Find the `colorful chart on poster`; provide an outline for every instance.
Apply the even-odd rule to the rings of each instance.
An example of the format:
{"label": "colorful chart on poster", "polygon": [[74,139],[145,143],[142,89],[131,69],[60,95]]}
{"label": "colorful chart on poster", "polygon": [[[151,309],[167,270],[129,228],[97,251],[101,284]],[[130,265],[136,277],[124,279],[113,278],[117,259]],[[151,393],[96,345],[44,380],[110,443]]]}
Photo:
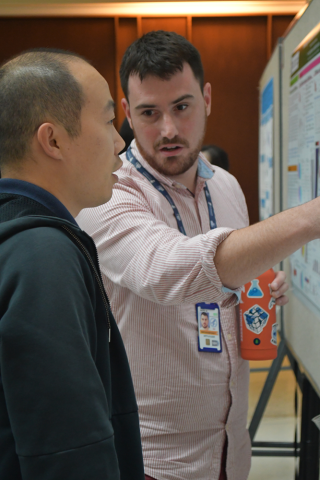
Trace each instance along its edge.
{"label": "colorful chart on poster", "polygon": [[[289,105],[288,192],[288,208],[293,207],[304,203],[320,195],[319,160],[320,126],[320,23],[293,52],[291,59],[291,71]],[[303,294],[302,299],[307,305],[311,302],[318,310],[320,316],[320,240],[316,240],[304,246],[290,257],[291,269],[291,278],[293,287]]]}
{"label": "colorful chart on poster", "polygon": [[260,220],[266,219],[274,214],[273,199],[273,100],[273,78],[271,78],[262,91],[260,105],[261,105],[260,120],[259,153],[259,200]]}

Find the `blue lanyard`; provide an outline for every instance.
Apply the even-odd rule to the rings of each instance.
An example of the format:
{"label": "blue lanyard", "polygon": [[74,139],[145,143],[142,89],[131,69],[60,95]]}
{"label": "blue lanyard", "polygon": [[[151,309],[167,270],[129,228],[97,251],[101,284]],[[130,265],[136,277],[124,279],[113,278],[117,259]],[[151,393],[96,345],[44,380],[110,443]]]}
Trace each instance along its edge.
{"label": "blue lanyard", "polygon": [[[144,168],[141,164],[134,156],[132,151],[130,146],[126,153],[127,159],[146,179],[164,196],[171,206],[176,220],[179,231],[183,234],[186,235],[186,234],[182,220],[178,210],[173,200],[167,191],[163,187],[157,179]],[[204,189],[205,195],[208,207],[209,216],[210,224],[210,228],[213,229],[217,228],[213,205],[212,202],[210,193],[206,183],[205,182]]]}

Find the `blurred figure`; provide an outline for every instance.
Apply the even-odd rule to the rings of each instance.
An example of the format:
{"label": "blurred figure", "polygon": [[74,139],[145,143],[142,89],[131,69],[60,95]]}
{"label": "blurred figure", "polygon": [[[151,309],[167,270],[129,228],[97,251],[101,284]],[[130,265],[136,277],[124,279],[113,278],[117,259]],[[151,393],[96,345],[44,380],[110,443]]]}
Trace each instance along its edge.
{"label": "blurred figure", "polygon": [[[229,171],[229,162],[228,155],[224,150],[219,147],[215,145],[204,145],[201,149],[201,151],[205,156],[208,161],[213,165],[219,166],[220,167],[227,171]],[[123,136],[120,131],[121,136],[124,137]]]}

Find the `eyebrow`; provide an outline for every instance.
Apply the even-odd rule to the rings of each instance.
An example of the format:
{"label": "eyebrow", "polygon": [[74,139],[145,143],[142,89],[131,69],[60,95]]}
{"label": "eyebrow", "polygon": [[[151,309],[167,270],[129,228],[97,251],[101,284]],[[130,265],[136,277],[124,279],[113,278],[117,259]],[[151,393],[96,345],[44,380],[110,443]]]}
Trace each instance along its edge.
{"label": "eyebrow", "polygon": [[[186,99],[193,99],[194,97],[193,95],[189,94],[185,94],[180,97],[172,102],[170,103],[173,105],[174,105]],[[149,108],[156,108],[156,105],[154,104],[140,104],[134,108],[137,110]]]}
{"label": "eyebrow", "polygon": [[114,110],[116,106],[115,102],[113,100],[109,100],[107,104],[106,104],[104,108],[104,112],[106,113],[111,110]]}

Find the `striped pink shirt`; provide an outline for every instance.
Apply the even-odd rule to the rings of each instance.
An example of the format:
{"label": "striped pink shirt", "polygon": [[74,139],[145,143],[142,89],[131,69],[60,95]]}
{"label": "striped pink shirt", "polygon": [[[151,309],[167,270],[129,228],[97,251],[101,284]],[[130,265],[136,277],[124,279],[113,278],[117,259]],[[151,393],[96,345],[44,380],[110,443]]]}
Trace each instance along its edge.
{"label": "striped pink shirt", "polygon": [[[227,480],[246,480],[250,466],[250,440],[246,429],[249,373],[248,362],[241,359],[239,352],[239,330],[236,309],[236,294],[224,291],[214,264],[214,256],[217,247],[231,231],[248,225],[247,207],[241,188],[234,177],[218,167],[212,166],[200,155],[195,197],[183,186],[158,173],[142,158],[133,142],[132,151],[141,164],[167,189],[180,213],[187,235],[180,234],[170,203],[122,156],[123,166],[117,173],[120,181],[115,185],[112,198],[107,204],[96,208],[83,210],[77,219],[79,225],[93,237],[97,246],[105,286],[127,350],[138,403],[146,474],[158,480],[217,480],[219,476],[221,457],[225,440],[228,435]],[[218,302],[221,307],[222,339],[223,353],[198,352],[195,306],[198,302]],[[208,209],[203,188],[206,180],[211,195],[218,227],[210,231]]]}

